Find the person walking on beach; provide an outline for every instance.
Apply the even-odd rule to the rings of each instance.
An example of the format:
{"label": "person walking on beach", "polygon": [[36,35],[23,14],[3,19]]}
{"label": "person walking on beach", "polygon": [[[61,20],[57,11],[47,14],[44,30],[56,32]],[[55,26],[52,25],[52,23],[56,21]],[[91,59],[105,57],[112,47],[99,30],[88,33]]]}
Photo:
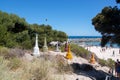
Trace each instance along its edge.
{"label": "person walking on beach", "polygon": [[117,61],[115,62],[115,66],[116,78],[117,76],[120,80],[120,62],[118,58]]}
{"label": "person walking on beach", "polygon": [[115,56],[115,53],[113,49],[113,56]]}

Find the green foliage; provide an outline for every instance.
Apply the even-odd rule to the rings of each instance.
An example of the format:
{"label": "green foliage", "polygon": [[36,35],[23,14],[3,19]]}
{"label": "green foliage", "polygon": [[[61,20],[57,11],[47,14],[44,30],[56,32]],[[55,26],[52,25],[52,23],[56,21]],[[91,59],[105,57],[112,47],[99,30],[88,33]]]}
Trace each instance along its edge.
{"label": "green foliage", "polygon": [[6,27],[1,25],[0,26],[0,45],[2,45],[2,46],[6,43],[5,39],[6,31]]}
{"label": "green foliage", "polygon": [[89,52],[83,48],[79,46],[76,44],[72,44],[70,45],[71,47],[71,51],[77,55],[78,56],[80,56],[84,58],[89,58]]}
{"label": "green foliage", "polygon": [[107,65],[107,61],[103,59],[99,59],[99,62],[98,63],[103,66],[106,66]]}
{"label": "green foliage", "polygon": [[117,3],[120,3],[120,0],[116,0]]}
{"label": "green foliage", "polygon": [[48,43],[52,41],[52,40],[57,41],[55,40],[60,41],[61,41],[61,42],[66,40],[67,38],[67,37],[66,33],[65,33],[61,31],[59,31],[53,30],[51,26],[50,25],[46,25],[42,24],[43,25],[33,24],[28,24],[25,20],[24,18],[20,18],[20,17],[14,14],[10,14],[0,11],[0,33],[1,31],[0,36],[0,46],[3,46],[11,48],[17,47],[22,48],[28,49],[32,48],[33,44],[34,46],[35,40],[35,33],[38,33],[39,39],[39,41],[38,41],[40,45],[38,46],[41,47],[42,47],[44,42],[43,43],[44,39],[44,38],[46,34],[47,42]]}
{"label": "green foliage", "polygon": [[107,66],[110,66],[108,67],[113,68],[115,63],[115,61],[111,59],[108,59],[107,62]]}
{"label": "green foliage", "polygon": [[92,24],[94,25],[95,30],[101,33],[102,35],[102,41],[101,46],[105,46],[106,43],[110,41],[112,43],[116,43],[120,44],[120,25],[119,27],[120,23],[120,10],[117,6],[113,7],[109,7],[111,6],[107,7],[104,7],[101,12],[96,15],[92,20]]}
{"label": "green foliage", "polygon": [[114,62],[115,63],[112,59],[105,60],[103,59],[99,59],[98,63],[103,66],[107,66],[111,68],[115,67],[114,66]]}

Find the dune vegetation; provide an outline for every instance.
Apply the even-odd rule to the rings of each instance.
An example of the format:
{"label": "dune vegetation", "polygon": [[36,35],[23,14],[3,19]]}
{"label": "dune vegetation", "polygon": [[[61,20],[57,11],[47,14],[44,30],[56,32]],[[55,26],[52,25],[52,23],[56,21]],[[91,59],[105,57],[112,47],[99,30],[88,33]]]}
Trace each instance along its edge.
{"label": "dune vegetation", "polygon": [[[22,57],[26,54],[21,54],[25,52],[24,51],[20,49],[11,49],[3,47],[0,47],[0,74],[1,74],[0,76],[0,80],[61,80],[59,76],[55,75],[57,74],[55,73],[63,75],[66,73],[68,73],[72,72],[72,68],[67,63],[63,58],[62,60],[62,56],[59,56],[59,55],[55,57],[46,55],[41,56],[43,57],[38,58],[34,58],[30,61],[27,60]],[[13,52],[14,51],[16,52]]]}

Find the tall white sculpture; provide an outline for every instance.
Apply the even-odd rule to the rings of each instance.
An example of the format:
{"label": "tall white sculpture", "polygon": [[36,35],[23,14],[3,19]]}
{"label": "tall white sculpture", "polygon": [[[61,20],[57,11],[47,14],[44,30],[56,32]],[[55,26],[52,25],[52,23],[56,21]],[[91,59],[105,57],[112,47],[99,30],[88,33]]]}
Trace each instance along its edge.
{"label": "tall white sculpture", "polygon": [[47,41],[46,42],[46,38],[45,36],[44,41],[43,52],[48,52]]}
{"label": "tall white sculpture", "polygon": [[40,56],[40,54],[38,44],[38,34],[36,34],[36,38],[35,45],[33,53],[34,56]]}

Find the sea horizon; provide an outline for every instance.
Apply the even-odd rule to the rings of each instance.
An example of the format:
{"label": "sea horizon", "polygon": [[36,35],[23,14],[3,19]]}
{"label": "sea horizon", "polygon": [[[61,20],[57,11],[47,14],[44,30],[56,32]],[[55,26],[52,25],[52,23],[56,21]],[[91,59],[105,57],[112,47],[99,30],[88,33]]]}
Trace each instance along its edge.
{"label": "sea horizon", "polygon": [[86,38],[102,38],[102,36],[68,36],[69,39],[73,39]]}
{"label": "sea horizon", "polygon": [[[81,45],[82,44],[83,46],[83,42],[85,46],[101,46],[100,43],[101,45],[101,41],[100,41],[96,38],[102,38],[102,36],[68,36],[68,39],[74,43],[78,43],[76,44]],[[111,45],[115,48],[120,48],[120,45],[113,43],[113,45]],[[111,47],[110,46],[110,42],[108,42],[105,46]],[[81,42],[81,40],[82,40],[82,41]],[[84,42],[84,40],[85,40],[85,41]]]}

